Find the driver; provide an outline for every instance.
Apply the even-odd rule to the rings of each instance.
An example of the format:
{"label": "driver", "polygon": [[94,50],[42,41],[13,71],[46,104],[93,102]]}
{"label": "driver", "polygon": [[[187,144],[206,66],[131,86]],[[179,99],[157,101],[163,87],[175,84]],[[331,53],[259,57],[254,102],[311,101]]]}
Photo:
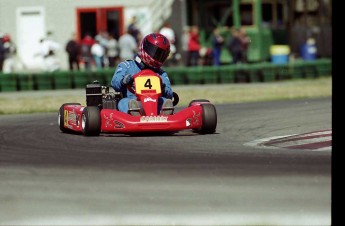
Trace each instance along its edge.
{"label": "driver", "polygon": [[133,58],[119,63],[112,78],[111,85],[117,92],[122,92],[123,98],[119,101],[118,106],[119,111],[131,114],[131,115],[140,116],[140,103],[136,100],[136,96],[126,88],[127,86],[133,84],[133,76],[144,69],[150,69],[162,77],[162,95],[159,99],[158,104],[158,111],[165,115],[173,114],[173,104],[172,100],[173,96],[173,92],[171,88],[171,84],[167,74],[161,67],[167,58],[170,52],[170,44],[168,39],[164,35],[157,33],[151,33],[143,38],[139,46],[139,53]]}

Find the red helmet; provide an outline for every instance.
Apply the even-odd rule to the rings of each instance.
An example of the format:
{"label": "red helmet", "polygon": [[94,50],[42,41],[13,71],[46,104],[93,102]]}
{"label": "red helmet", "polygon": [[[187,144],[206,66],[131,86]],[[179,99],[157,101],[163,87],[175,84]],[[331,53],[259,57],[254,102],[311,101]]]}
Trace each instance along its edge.
{"label": "red helmet", "polygon": [[138,54],[141,59],[146,65],[155,69],[157,69],[161,67],[167,58],[170,52],[170,43],[168,39],[163,35],[158,33],[153,33],[144,37],[140,44],[139,48],[139,52]]}

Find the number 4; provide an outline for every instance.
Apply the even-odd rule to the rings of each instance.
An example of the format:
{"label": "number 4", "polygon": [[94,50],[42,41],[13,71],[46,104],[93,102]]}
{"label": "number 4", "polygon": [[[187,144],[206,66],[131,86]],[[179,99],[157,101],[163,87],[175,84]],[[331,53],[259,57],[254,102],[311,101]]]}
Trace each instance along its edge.
{"label": "number 4", "polygon": [[151,81],[150,79],[147,79],[146,83],[145,81],[144,87],[146,87],[150,89],[152,88]]}

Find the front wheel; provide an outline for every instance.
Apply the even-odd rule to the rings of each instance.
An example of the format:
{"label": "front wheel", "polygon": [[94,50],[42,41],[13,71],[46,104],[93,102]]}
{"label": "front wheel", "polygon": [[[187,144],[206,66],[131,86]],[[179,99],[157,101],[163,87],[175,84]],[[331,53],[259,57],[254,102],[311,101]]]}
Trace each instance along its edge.
{"label": "front wheel", "polygon": [[188,107],[192,106],[194,103],[202,104],[203,103],[209,103],[210,101],[206,99],[195,99],[197,100],[193,100],[189,103]]}
{"label": "front wheel", "polygon": [[215,106],[212,104],[203,104],[201,105],[202,109],[202,126],[198,133],[203,134],[212,134],[216,131],[217,123],[217,114]]}
{"label": "front wheel", "polygon": [[82,116],[82,131],[85,136],[99,136],[101,129],[101,120],[100,111],[98,107],[94,106],[88,106],[83,109]]}

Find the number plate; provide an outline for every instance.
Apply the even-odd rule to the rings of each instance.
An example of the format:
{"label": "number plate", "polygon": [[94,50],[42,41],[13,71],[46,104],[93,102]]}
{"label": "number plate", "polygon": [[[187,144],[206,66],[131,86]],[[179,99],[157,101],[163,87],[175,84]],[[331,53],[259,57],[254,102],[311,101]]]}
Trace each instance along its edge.
{"label": "number plate", "polygon": [[136,93],[140,94],[149,93],[161,93],[161,88],[160,81],[159,77],[155,76],[140,76],[142,77],[137,77],[135,80],[135,85]]}

